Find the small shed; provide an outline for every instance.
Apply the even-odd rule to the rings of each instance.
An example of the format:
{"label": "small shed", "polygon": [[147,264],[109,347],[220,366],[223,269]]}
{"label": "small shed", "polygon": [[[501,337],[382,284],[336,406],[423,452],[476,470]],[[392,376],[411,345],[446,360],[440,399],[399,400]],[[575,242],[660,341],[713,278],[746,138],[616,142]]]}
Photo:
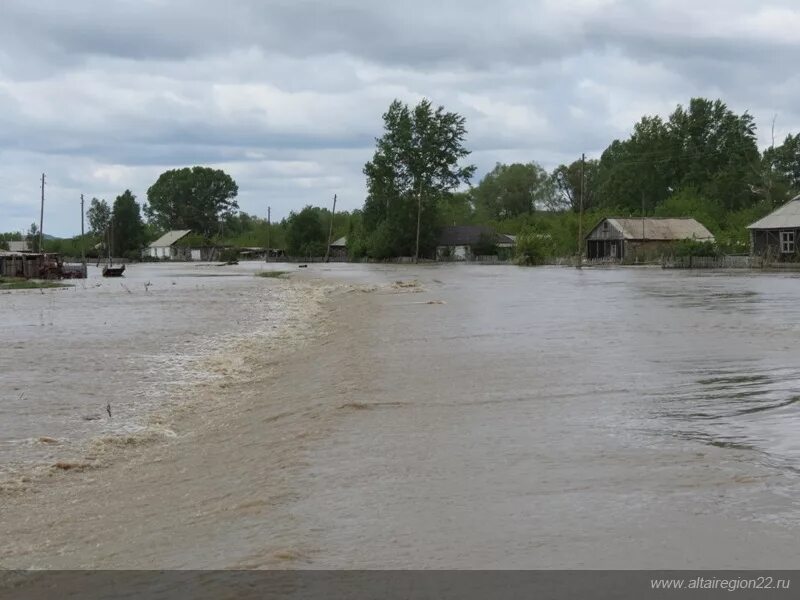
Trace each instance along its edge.
{"label": "small shed", "polygon": [[344,236],[332,242],[329,247],[330,250],[329,253],[330,258],[347,258],[347,240],[346,236]]}
{"label": "small shed", "polygon": [[663,218],[648,217],[644,218],[606,218],[599,222],[586,236],[586,255],[589,260],[599,259],[622,260],[626,258],[656,256],[665,252],[676,242],[684,240],[714,241],[714,237],[708,229],[693,218]]}
{"label": "small shed", "polygon": [[797,196],[790,201],[763,218],[748,226],[750,233],[751,255],[770,258],[784,262],[793,262],[798,261],[798,242],[800,242],[800,196]]}
{"label": "small shed", "polygon": [[187,249],[176,246],[176,243],[191,233],[191,230],[174,230],[166,233],[158,239],[150,244],[145,250],[145,255],[153,258],[179,260],[191,259],[191,255]]}

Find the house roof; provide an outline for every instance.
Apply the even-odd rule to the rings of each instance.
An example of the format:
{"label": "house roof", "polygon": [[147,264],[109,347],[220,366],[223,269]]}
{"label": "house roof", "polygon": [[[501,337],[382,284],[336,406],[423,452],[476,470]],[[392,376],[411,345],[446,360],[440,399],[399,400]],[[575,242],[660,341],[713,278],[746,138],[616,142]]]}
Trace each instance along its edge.
{"label": "house roof", "polygon": [[191,232],[191,230],[174,230],[166,233],[149,245],[150,248],[163,247],[167,247],[171,246]]}
{"label": "house roof", "polygon": [[748,229],[770,229],[793,228],[800,228],[800,196],[797,196],[790,201],[763,218],[748,226]]}
{"label": "house roof", "polygon": [[478,244],[481,240],[481,236],[493,236],[495,243],[502,244],[513,244],[513,241],[508,236],[501,234],[497,234],[489,227],[480,225],[476,226],[466,225],[460,226],[447,226],[442,228],[437,246],[470,246]]}
{"label": "house roof", "polygon": [[334,241],[329,245],[332,247],[346,247],[346,244],[347,240],[346,236],[344,236]]}
{"label": "house roof", "polygon": [[661,241],[690,239],[714,241],[714,236],[706,227],[693,218],[609,218],[602,221],[587,234],[587,239],[606,220],[616,229],[622,233],[624,239]]}

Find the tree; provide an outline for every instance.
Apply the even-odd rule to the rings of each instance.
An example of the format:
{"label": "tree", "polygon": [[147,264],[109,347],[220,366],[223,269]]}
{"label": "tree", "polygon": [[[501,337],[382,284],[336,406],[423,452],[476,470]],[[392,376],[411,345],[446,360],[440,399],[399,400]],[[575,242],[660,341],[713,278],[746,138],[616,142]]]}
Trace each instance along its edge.
{"label": "tree", "polygon": [[90,232],[97,236],[103,236],[107,233],[107,229],[111,219],[111,209],[106,201],[98,198],[92,198],[89,209],[87,211],[87,216],[89,223]]}
{"label": "tree", "polygon": [[34,252],[40,252],[40,243],[39,228],[35,222],[31,223],[30,227],[26,235],[26,240],[29,242],[31,250]]}
{"label": "tree", "polygon": [[[553,172],[552,177],[556,190],[554,201],[548,208],[556,210],[566,208],[575,212],[579,212],[582,206],[584,211],[594,208],[597,196],[596,191],[599,164],[599,160],[586,160],[582,162],[580,158],[569,165],[560,165]],[[583,175],[583,197],[581,203],[581,179]]]}
{"label": "tree", "polygon": [[456,113],[446,112],[442,106],[434,110],[430,101],[424,99],[413,110],[396,99],[383,116],[384,134],[376,140],[376,150],[372,160],[364,165],[368,192],[363,211],[364,232],[368,238],[380,230],[379,238],[382,252],[390,251],[391,255],[410,255],[415,253],[418,238],[421,251],[428,254],[435,247],[441,199],[469,181],[475,170],[474,166],[459,166],[459,162],[470,154],[463,145],[466,134],[465,119]]}
{"label": "tree", "polygon": [[477,210],[482,214],[493,219],[502,219],[513,218],[526,213],[533,213],[537,207],[549,204],[554,194],[553,181],[545,170],[536,163],[532,162],[527,164],[516,163],[511,165],[497,164],[493,170],[484,177],[473,192]]}
{"label": "tree", "polygon": [[288,229],[286,238],[288,255],[296,256],[320,256],[325,253],[326,235],[320,219],[320,209],[309,205],[298,213],[292,212],[287,220]]}
{"label": "tree", "polygon": [[144,243],[145,229],[141,216],[140,207],[131,191],[127,190],[115,199],[113,210],[113,253],[117,256],[138,255]]}
{"label": "tree", "polygon": [[754,191],[765,200],[772,207],[776,207],[786,202],[800,192],[800,134],[793,135],[789,134],[779,147],[772,146],[765,150],[762,161],[760,184]]}
{"label": "tree", "polygon": [[147,191],[148,203],[145,212],[149,220],[162,229],[190,229],[207,237],[216,231],[220,220],[230,217],[239,206],[235,199],[238,193],[238,187],[234,180],[223,171],[201,166],[194,167],[170,170],[163,173]]}
{"label": "tree", "polygon": [[632,212],[644,211],[649,214],[676,190],[691,188],[727,210],[738,210],[751,205],[757,200],[752,188],[758,179],[760,157],[756,143],[755,126],[750,114],[736,115],[720,100],[713,101],[693,97],[688,107],[678,106],[666,122],[659,117],[643,117],[634,127],[633,135],[625,141],[615,140],[601,156],[596,189],[598,206],[616,207]]}

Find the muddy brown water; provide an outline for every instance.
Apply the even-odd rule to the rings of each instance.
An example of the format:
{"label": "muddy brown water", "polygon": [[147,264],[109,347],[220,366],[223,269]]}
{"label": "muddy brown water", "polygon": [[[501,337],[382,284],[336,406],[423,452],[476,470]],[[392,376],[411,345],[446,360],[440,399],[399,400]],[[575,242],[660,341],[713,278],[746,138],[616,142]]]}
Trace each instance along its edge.
{"label": "muddy brown water", "polygon": [[[156,423],[171,435],[137,436],[150,406],[131,416],[123,431],[103,432],[103,446],[48,446],[46,460],[71,459],[76,469],[40,471],[2,496],[0,564],[5,567],[256,568],[633,568],[794,567],[797,561],[800,358],[795,346],[800,320],[800,278],[788,274],[683,272],[654,269],[524,269],[501,266],[426,266],[312,265],[289,282],[230,277],[196,290],[203,300],[182,297],[180,316],[210,344],[225,338],[224,347],[145,383],[170,398],[175,373],[189,393]],[[252,299],[261,298],[284,323],[273,336],[251,326],[231,334],[228,324],[203,326],[205,299],[220,296],[255,324],[264,308]],[[147,333],[147,346],[161,355],[176,347],[169,331]],[[68,367],[86,363],[87,346],[50,351]],[[97,384],[87,379],[60,394],[90,394]],[[227,367],[191,386],[197,372],[220,363]],[[3,406],[3,436],[15,416]],[[171,283],[161,310],[172,315]],[[133,302],[127,292],[102,304]],[[85,320],[87,341],[100,334]],[[138,353],[122,350],[121,356],[135,364]],[[41,435],[25,416],[30,437]],[[161,264],[147,275],[161,280]],[[230,273],[252,274],[246,264]],[[166,318],[155,310],[149,321]]]}

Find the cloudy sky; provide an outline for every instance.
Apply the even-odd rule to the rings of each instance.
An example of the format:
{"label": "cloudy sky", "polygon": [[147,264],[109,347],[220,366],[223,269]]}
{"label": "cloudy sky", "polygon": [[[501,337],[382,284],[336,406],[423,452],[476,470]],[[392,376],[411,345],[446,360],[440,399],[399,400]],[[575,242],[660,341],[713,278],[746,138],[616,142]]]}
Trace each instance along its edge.
{"label": "cloudy sky", "polygon": [[800,8],[791,0],[410,0],[386,2],[382,0],[115,0],[0,0],[0,231],[24,230],[39,216],[39,175],[47,172],[45,232],[62,237],[80,231],[79,195],[113,198],[128,187],[142,200],[161,171],[199,163],[225,169],[238,181],[241,209],[264,216],[268,204],[277,220],[308,203],[326,204],[336,192],[344,209],[360,207],[364,196],[363,164],[371,157],[374,139],[381,131],[381,115],[394,97],[411,103],[425,97],[467,116],[468,144],[481,176],[497,162],[536,160],[549,168],[585,153],[596,157],[613,138],[626,136],[641,114],[666,114],[693,96],[721,97],[736,111],[749,110],[758,120],[761,145],[769,144],[772,118],[776,115],[776,138],[800,130]]}

